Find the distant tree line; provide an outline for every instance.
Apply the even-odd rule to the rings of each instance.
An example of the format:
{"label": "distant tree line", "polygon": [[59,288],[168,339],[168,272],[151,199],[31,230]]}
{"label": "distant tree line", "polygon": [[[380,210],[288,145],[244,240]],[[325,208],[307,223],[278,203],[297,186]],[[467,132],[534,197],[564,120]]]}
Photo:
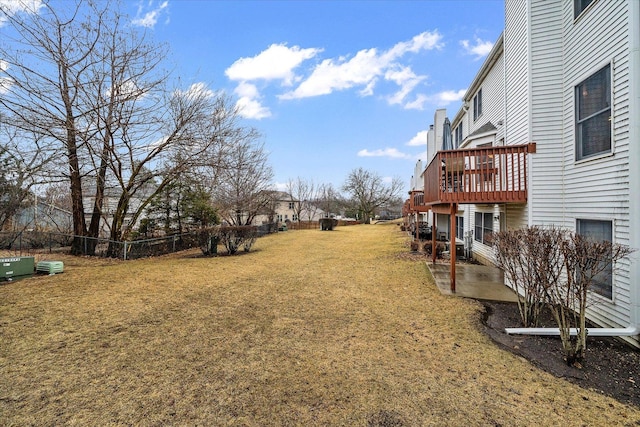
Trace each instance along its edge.
{"label": "distant tree line", "polygon": [[[0,49],[0,150],[1,226],[21,207],[32,188],[66,183],[75,236],[71,253],[81,253],[82,236],[97,237],[106,219],[111,240],[123,240],[132,232],[131,225],[137,223],[148,210],[163,212],[165,222],[177,214],[180,221],[208,224],[219,219],[215,212],[233,224],[239,222],[238,216],[225,214],[253,210],[262,201],[256,195],[267,189],[273,175],[258,132],[240,122],[239,111],[224,94],[210,90],[203,83],[182,87],[179,79],[166,70],[167,47],[150,41],[146,34],[130,25],[130,20],[120,12],[118,2],[76,2],[62,3],[57,9],[45,2],[36,13],[15,13],[8,4],[0,4],[0,19],[4,22],[3,39]],[[114,199],[106,206],[107,195]]]}
{"label": "distant tree line", "polygon": [[386,219],[400,217],[402,204],[401,192],[404,184],[400,178],[393,178],[387,182],[379,174],[360,168],[353,169],[346,178],[340,192],[330,184],[316,184],[311,180],[302,178],[290,179],[287,184],[287,191],[293,201],[298,201],[293,205],[298,221],[309,220],[316,217],[318,210],[327,213],[340,213],[344,216],[354,218],[364,223],[368,223],[373,219],[379,216]]}
{"label": "distant tree line", "polygon": [[[8,4],[0,3],[0,19],[3,23],[0,51],[0,228],[33,198],[34,192],[45,195],[54,204],[72,213],[73,254],[85,253],[86,237],[97,238],[106,226],[111,241],[130,239],[133,234],[173,233],[193,228],[202,228],[223,222],[232,226],[250,225],[258,214],[271,211],[273,173],[260,133],[242,122],[238,109],[229,97],[200,83],[184,84],[174,73],[167,71],[168,48],[149,39],[148,34],[132,26],[115,1],[77,1],[52,5],[45,2],[35,13],[16,13]],[[387,183],[377,175],[359,168],[350,174],[342,188],[344,195],[330,185],[315,185],[300,178],[289,183],[289,194],[301,202],[298,220],[302,214],[312,216],[315,208],[328,212],[341,211],[366,223],[382,211],[399,211],[401,181],[396,178]]]}

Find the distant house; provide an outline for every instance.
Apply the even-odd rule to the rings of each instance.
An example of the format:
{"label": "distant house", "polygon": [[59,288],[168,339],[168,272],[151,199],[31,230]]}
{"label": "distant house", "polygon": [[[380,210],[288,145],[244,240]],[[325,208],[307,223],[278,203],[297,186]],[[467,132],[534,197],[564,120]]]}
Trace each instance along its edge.
{"label": "distant house", "polygon": [[[488,264],[493,262],[491,238],[493,232],[530,225],[555,226],[640,249],[640,3],[636,0],[585,0],[579,1],[505,0],[505,28],[464,96],[463,105],[451,121],[454,150],[439,151],[424,165],[422,192],[413,175],[411,197],[405,204],[406,215],[449,216],[447,234],[469,237],[474,258]],[[588,309],[588,319],[604,327],[640,329],[640,258],[635,254],[597,283],[592,296],[599,302]],[[640,347],[640,339],[637,335],[628,340]]]}
{"label": "distant house", "polygon": [[253,220],[253,225],[263,225],[276,223],[281,224],[291,221],[297,221],[296,213],[298,210],[299,202],[291,197],[288,193],[280,191],[269,191],[264,193],[266,201],[263,206]]}
{"label": "distant house", "polygon": [[29,206],[21,207],[11,219],[4,224],[3,231],[40,231],[61,233],[65,234],[73,232],[73,220],[71,212],[52,204],[41,198],[36,197]]}
{"label": "distant house", "polygon": [[271,191],[269,194],[269,200],[265,206],[255,218],[253,222],[254,225],[261,225],[276,222],[279,224],[302,221],[316,221],[325,216],[324,212],[313,204],[307,201],[301,201],[296,199],[287,192],[279,191]]}
{"label": "distant house", "polygon": [[[122,193],[120,188],[113,186],[107,186],[104,191],[102,207],[102,213],[99,228],[99,237],[109,238],[113,216],[117,209],[118,203]],[[154,184],[148,184],[139,190],[136,194],[129,199],[128,209],[124,219],[124,225],[125,229],[132,230],[139,227],[142,216],[138,217],[134,224],[133,219],[133,215],[139,208],[144,201],[152,194],[155,189]],[[83,203],[85,219],[89,225],[92,216],[95,199],[95,185],[87,185],[83,193]]]}

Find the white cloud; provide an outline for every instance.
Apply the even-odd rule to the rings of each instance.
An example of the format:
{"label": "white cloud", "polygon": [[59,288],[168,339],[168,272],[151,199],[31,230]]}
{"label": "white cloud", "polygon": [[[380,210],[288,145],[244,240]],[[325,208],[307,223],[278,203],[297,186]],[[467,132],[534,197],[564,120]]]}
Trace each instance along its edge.
{"label": "white cloud", "polygon": [[0,59],[0,94],[3,94],[8,92],[13,82],[12,78],[2,76],[3,72],[7,70],[9,66],[7,62]]}
{"label": "white cloud", "polygon": [[145,12],[145,6],[142,2],[138,4],[138,9],[136,17],[132,21],[133,25],[141,26],[147,28],[153,28],[156,24],[161,14],[167,9],[169,4],[167,0],[154,7],[154,3],[152,0],[148,2],[147,6],[153,8]]}
{"label": "white cloud", "polygon": [[237,108],[238,107],[240,115],[246,118],[259,120],[265,118],[272,116],[270,110],[262,105],[259,100],[253,99],[249,97],[240,97],[236,103]]}
{"label": "white cloud", "polygon": [[442,35],[435,31],[422,33],[407,41],[398,43],[388,50],[382,52],[375,48],[359,50],[355,55],[325,59],[316,65],[306,79],[296,74],[296,70],[307,60],[315,58],[324,49],[318,48],[302,48],[298,46],[289,47],[285,44],[273,44],[255,56],[240,58],[224,71],[229,80],[239,82],[235,92],[239,97],[238,104],[243,106],[246,116],[254,118],[263,118],[271,115],[267,107],[263,107],[258,87],[254,83],[258,81],[270,82],[275,81],[284,86],[298,86],[277,97],[283,100],[290,100],[329,94],[335,91],[357,88],[360,96],[372,96],[377,84],[382,80],[394,83],[400,88],[386,99],[391,104],[401,104],[426,76],[418,76],[408,67],[400,64],[396,61],[405,54],[443,48]]}
{"label": "white cloud", "polygon": [[426,159],[428,158],[428,154],[427,150],[425,150],[413,156],[413,158],[417,160]]}
{"label": "white cloud", "polygon": [[203,96],[208,98],[215,97],[215,92],[209,88],[205,83],[199,82],[193,84],[185,91],[177,91],[177,93],[186,97],[194,97],[194,98]]}
{"label": "white cloud", "polygon": [[336,90],[343,90],[358,85],[369,87],[360,93],[367,96],[373,92],[370,85],[378,76],[382,75],[385,66],[375,48],[360,51],[348,61],[343,57],[336,59],[326,59],[317,66],[307,80],[301,83],[295,90],[282,95],[280,99],[296,99],[329,94]]}
{"label": "white cloud", "polygon": [[43,6],[42,0],[0,0],[0,8],[4,14],[0,15],[0,27],[2,27],[6,21],[5,13],[10,17],[18,13],[22,12],[26,13],[37,14]]}
{"label": "white cloud", "polygon": [[253,98],[258,98],[259,94],[257,87],[253,84],[246,82],[241,82],[234,91],[238,96],[242,97]]}
{"label": "white cloud", "polygon": [[424,106],[430,99],[427,95],[423,94],[417,94],[414,100],[405,104],[403,108],[410,110],[412,109],[417,110],[424,110]]}
{"label": "white cloud", "polygon": [[407,109],[424,110],[427,103],[432,104],[437,107],[445,107],[453,102],[460,101],[466,92],[466,89],[455,91],[445,91],[432,95],[418,94],[413,101],[405,103],[404,108]]}
{"label": "white cloud", "polygon": [[410,141],[405,144],[408,146],[426,146],[427,142],[427,137],[428,131],[426,130],[422,130],[424,131],[419,131]]}
{"label": "white cloud", "polygon": [[427,31],[413,37],[411,41],[398,43],[385,54],[392,60],[402,56],[407,52],[416,53],[423,50],[441,49],[445,44],[441,42],[443,37],[437,30],[433,32]]}
{"label": "white cloud", "polygon": [[263,80],[267,81],[278,80],[285,86],[290,86],[299,79],[293,71],[303,62],[316,56],[322,50],[317,48],[302,49],[298,46],[289,47],[284,44],[274,44],[254,57],[238,59],[224,72],[230,80],[239,81],[238,85],[234,91],[239,97],[237,104],[240,110],[240,114],[246,118],[259,119],[270,117],[271,113],[269,109],[262,105],[260,93],[256,85],[250,82],[258,80]]}
{"label": "white cloud", "polygon": [[442,37],[437,31],[422,33],[416,36],[410,41],[398,43],[390,49],[381,53],[375,48],[361,50],[349,59],[342,57],[334,59],[326,59],[316,66],[311,75],[294,90],[281,95],[280,99],[296,99],[329,94],[334,91],[347,89],[357,86],[364,86],[360,93],[364,96],[371,95],[378,79],[390,72],[389,79],[398,82],[390,77],[400,78],[399,70],[406,75],[413,74],[412,79],[400,79],[401,90],[391,98],[393,102],[400,102],[425,76],[417,76],[407,67],[400,66],[395,61],[408,52],[416,53],[422,50],[440,49],[443,45],[441,41]]}
{"label": "white cloud", "polygon": [[360,157],[386,157],[398,159],[409,159],[413,157],[409,155],[404,153],[403,153],[398,150],[394,148],[387,148],[383,149],[379,149],[371,151],[367,149],[360,150],[357,154]]}
{"label": "white cloud", "polygon": [[444,106],[449,104],[452,102],[460,101],[466,92],[466,89],[455,91],[444,91],[439,93],[434,96],[435,100],[440,104]]}
{"label": "white cloud", "polygon": [[302,49],[298,46],[289,47],[284,44],[272,44],[270,47],[253,57],[241,58],[234,62],[225,72],[228,78],[235,81],[270,80],[282,80],[284,85],[292,85],[296,79],[294,71],[303,61],[310,59],[317,55],[322,50],[317,48],[312,48]]}
{"label": "white cloud", "polygon": [[246,118],[255,119],[260,119],[270,117],[271,113],[268,108],[265,107],[261,104],[260,97],[257,87],[253,84],[246,82],[241,82],[234,91],[239,98],[235,105],[239,108],[240,114],[241,115]]}
{"label": "white cloud", "polygon": [[284,191],[284,192],[288,191],[289,187],[289,183],[287,182],[276,182],[273,187],[277,191]]}
{"label": "white cloud", "polygon": [[400,67],[397,69],[386,71],[385,79],[396,83],[396,84],[402,88],[392,96],[387,99],[391,105],[402,103],[408,94],[422,81],[427,78],[424,76],[418,76],[408,67]]}
{"label": "white cloud", "polygon": [[478,60],[484,57],[490,52],[493,47],[493,43],[489,41],[484,41],[475,36],[475,44],[471,44],[469,40],[464,40],[460,41],[460,43],[464,49],[467,54],[475,56],[475,59]]}

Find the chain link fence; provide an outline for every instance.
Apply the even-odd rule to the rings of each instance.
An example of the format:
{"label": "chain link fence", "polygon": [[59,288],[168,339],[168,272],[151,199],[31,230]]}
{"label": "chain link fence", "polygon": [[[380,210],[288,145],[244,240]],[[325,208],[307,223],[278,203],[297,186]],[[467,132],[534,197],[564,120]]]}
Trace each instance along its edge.
{"label": "chain link fence", "polygon": [[[117,258],[125,260],[145,257],[156,256],[198,247],[198,237],[196,233],[184,233],[157,238],[129,241],[115,241],[107,239],[78,236],[81,242],[81,249],[83,254],[92,256]],[[70,251],[71,244],[75,236],[71,234],[64,234],[52,232],[24,231],[20,232],[0,232],[0,249],[19,256],[49,253],[62,253]]]}
{"label": "chain link fence", "polygon": [[[200,247],[198,231],[184,233],[171,235],[155,238],[127,241],[115,241],[107,239],[78,236],[81,242],[81,251],[85,255],[116,258],[125,260],[162,255],[193,248]],[[0,232],[0,251],[5,251],[14,255],[25,256],[37,254],[70,252],[71,245],[74,239],[75,235],[54,232],[30,231],[10,231]],[[257,227],[258,237],[277,232],[277,224],[265,224]]]}

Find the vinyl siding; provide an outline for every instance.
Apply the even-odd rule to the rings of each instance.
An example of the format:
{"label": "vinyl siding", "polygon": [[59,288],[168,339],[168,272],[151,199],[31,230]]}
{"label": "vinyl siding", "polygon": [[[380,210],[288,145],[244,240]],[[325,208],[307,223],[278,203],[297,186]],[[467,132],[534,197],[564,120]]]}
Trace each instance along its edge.
{"label": "vinyl siding", "polygon": [[520,0],[505,0],[505,16],[506,20],[504,33],[505,83],[505,103],[506,107],[505,116],[505,143],[511,145],[525,144],[529,142],[528,121],[529,109],[528,42],[529,38],[528,29],[528,2]]}
{"label": "vinyl siding", "polygon": [[[564,133],[565,192],[567,224],[574,228],[577,219],[613,220],[613,238],[616,243],[629,244],[629,75],[629,52],[628,1],[600,1],[574,22],[570,5],[564,6],[564,45],[566,54],[564,72]],[[612,153],[595,158],[575,161],[575,86],[607,64],[611,65],[612,95]],[[606,325],[625,326],[630,323],[631,295],[631,283],[628,266],[622,264],[614,276],[613,301],[595,296],[598,301],[597,307],[590,310],[589,314],[592,319]]]}
{"label": "vinyl siding", "polygon": [[531,207],[531,225],[542,225],[549,224],[564,225],[563,172],[562,158],[563,150],[562,136],[563,116],[563,91],[562,87],[563,71],[562,24],[562,2],[545,2],[533,1],[530,8],[530,56],[530,86],[531,90],[530,109],[529,139],[537,144],[536,154],[530,156],[531,168],[529,187],[529,203]]}
{"label": "vinyl siding", "polygon": [[[473,121],[471,109],[466,114],[470,117],[469,124],[466,131],[463,124],[463,133],[465,136],[473,133],[486,124],[490,122],[497,128],[501,128],[497,123],[504,120],[504,56],[502,53],[496,61],[481,84],[482,94],[482,114],[477,120]],[[477,145],[472,143],[468,146],[472,147]],[[473,97],[470,103],[473,106]],[[493,140],[494,146],[496,141]]]}
{"label": "vinyl siding", "polygon": [[[564,226],[575,230],[577,218],[613,220],[613,238],[616,243],[632,244],[640,233],[631,229],[629,198],[639,196],[630,193],[630,188],[638,188],[637,183],[631,183],[630,168],[640,168],[637,150],[630,150],[632,130],[632,118],[640,116],[631,97],[631,88],[640,85],[640,74],[631,64],[630,22],[638,22],[639,7],[630,5],[633,0],[599,0],[575,21],[573,17],[573,1],[506,0],[504,41],[505,117],[505,135],[507,144],[520,144],[532,141],[537,142],[537,152],[531,156],[528,206],[507,206],[506,215],[507,229],[526,224],[527,210],[531,224]],[[612,94],[612,153],[576,162],[575,152],[575,86],[608,64],[611,64]],[[596,302],[589,310],[590,319],[604,326],[625,327],[639,318],[638,310],[640,295],[636,261],[625,260],[618,265],[613,280],[613,301],[594,295]],[[484,253],[479,244],[473,249]],[[640,346],[636,337],[629,340]]]}

